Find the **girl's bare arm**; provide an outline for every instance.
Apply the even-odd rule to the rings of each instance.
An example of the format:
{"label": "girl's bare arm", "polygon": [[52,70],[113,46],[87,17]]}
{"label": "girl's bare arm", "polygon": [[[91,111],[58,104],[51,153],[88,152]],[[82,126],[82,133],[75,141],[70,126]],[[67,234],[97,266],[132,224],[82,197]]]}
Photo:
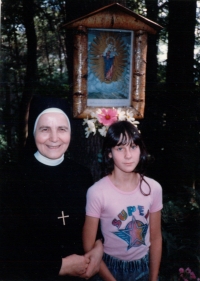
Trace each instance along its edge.
{"label": "girl's bare arm", "polygon": [[[96,238],[99,221],[99,219],[94,217],[86,216],[85,223],[83,229],[83,244],[85,252],[89,252],[94,246]],[[102,261],[100,265],[99,275],[106,281],[116,281],[115,279],[108,269],[104,262]]]}
{"label": "girl's bare arm", "polygon": [[159,270],[161,258],[162,250],[162,243],[161,224],[161,211],[157,211],[159,212],[151,213],[150,216],[150,243],[151,241],[150,250],[150,281],[157,281]]}

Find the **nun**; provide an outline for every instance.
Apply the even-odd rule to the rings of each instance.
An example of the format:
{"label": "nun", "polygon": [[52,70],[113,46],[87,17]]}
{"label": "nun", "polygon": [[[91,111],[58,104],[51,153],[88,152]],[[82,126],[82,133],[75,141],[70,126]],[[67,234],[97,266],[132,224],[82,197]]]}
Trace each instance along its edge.
{"label": "nun", "polygon": [[91,174],[87,168],[74,162],[65,155],[70,144],[71,136],[71,127],[69,117],[69,109],[65,101],[57,98],[45,98],[37,97],[32,100],[29,111],[28,132],[25,157],[22,162],[10,170],[4,182],[4,186],[1,190],[1,239],[0,246],[1,280],[36,280],[40,281],[47,280],[79,280],[83,277],[87,279],[98,271],[103,251],[101,241],[97,240],[92,250],[84,255],[82,244],[82,229],[85,216],[86,192],[93,182]]}

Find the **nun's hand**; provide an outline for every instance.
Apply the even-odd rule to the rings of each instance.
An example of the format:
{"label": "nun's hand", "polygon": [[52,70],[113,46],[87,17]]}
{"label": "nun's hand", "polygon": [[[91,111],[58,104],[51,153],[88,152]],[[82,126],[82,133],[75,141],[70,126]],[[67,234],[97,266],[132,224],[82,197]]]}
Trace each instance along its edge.
{"label": "nun's hand", "polygon": [[62,263],[61,268],[59,274],[61,276],[68,275],[75,276],[79,276],[79,277],[86,273],[90,260],[88,257],[79,255],[73,254],[62,259]]}
{"label": "nun's hand", "polygon": [[85,257],[90,259],[90,262],[87,268],[86,273],[81,276],[83,278],[88,279],[94,275],[95,274],[99,272],[100,266],[102,260],[103,252],[103,246],[101,241],[99,240],[98,239],[95,243],[95,244],[94,248],[87,253],[86,252]]}

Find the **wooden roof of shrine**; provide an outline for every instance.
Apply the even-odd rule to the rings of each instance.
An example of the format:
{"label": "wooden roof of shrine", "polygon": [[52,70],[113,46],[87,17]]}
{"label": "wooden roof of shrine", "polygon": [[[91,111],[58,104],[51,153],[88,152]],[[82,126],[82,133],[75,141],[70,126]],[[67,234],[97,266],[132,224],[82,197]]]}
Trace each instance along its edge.
{"label": "wooden roof of shrine", "polygon": [[141,30],[145,31],[148,33],[154,34],[162,28],[160,25],[142,16],[137,14],[129,9],[123,6],[118,3],[114,3],[94,11],[86,15],[72,21],[63,25],[64,28],[71,29],[76,28],[79,26],[84,26],[88,28],[123,29],[132,30],[136,31]]}

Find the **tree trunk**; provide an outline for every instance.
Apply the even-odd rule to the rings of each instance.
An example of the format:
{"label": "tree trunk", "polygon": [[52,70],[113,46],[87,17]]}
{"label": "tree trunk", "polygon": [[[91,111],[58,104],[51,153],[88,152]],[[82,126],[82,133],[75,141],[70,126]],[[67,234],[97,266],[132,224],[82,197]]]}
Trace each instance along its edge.
{"label": "tree trunk", "polygon": [[197,139],[195,125],[195,109],[197,102],[197,98],[194,93],[194,70],[193,72],[194,62],[193,58],[194,56],[195,30],[196,8],[196,1],[191,0],[185,1],[179,1],[169,0],[169,11],[168,48],[167,71],[166,80],[167,78],[167,89],[166,98],[168,123],[167,125],[170,136],[168,144],[168,157],[169,169],[171,176],[175,181],[178,186],[179,184],[192,186],[193,183],[197,175],[195,175],[196,156],[196,146],[195,139]]}
{"label": "tree trunk", "polygon": [[[149,90],[155,87],[157,82],[157,73],[158,63],[157,59],[158,47],[158,43],[159,35],[158,33],[153,35],[149,34],[148,35],[148,40],[147,59],[147,67],[146,76],[147,90]],[[147,18],[155,22],[158,22],[158,5],[157,0],[145,0],[147,11]]]}
{"label": "tree trunk", "polygon": [[168,42],[169,40],[168,47],[167,70],[167,82],[170,88],[179,92],[182,98],[182,93],[179,91],[191,89],[194,85],[194,76],[193,72],[194,60],[193,62],[194,54],[195,32],[196,14],[196,0],[180,1],[169,0],[169,13]]}
{"label": "tree trunk", "polygon": [[35,91],[37,84],[37,40],[34,22],[34,11],[35,9],[34,4],[34,0],[23,0],[23,12],[24,24],[26,29],[27,45],[27,65],[24,89],[21,104],[20,114],[19,145],[20,155],[22,153],[26,138],[27,126],[27,115],[30,101]]}

